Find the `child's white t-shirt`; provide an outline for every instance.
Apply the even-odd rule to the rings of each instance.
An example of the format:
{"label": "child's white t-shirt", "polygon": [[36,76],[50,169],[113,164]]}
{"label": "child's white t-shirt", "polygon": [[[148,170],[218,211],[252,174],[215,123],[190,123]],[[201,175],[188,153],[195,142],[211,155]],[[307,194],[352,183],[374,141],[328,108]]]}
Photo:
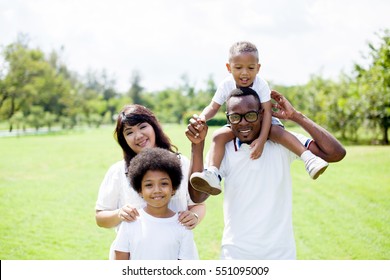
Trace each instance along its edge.
{"label": "child's white t-shirt", "polygon": [[169,218],[157,218],[150,215],[140,208],[138,211],[140,215],[136,221],[132,222],[122,222],[112,247],[113,250],[121,251],[130,253],[130,259],[135,260],[195,260],[199,259],[197,249],[193,237],[193,232],[179,223],[177,213],[173,216]]}
{"label": "child's white t-shirt", "polygon": [[[220,83],[215,94],[212,100],[220,105],[224,104],[226,101],[228,96],[231,92],[233,90],[237,88],[236,84],[234,80],[233,75],[229,75]],[[261,77],[258,74],[255,78],[255,79],[251,88],[256,91],[260,98],[261,103],[262,103],[266,102],[271,100],[270,95],[271,91],[269,87],[267,82]]]}

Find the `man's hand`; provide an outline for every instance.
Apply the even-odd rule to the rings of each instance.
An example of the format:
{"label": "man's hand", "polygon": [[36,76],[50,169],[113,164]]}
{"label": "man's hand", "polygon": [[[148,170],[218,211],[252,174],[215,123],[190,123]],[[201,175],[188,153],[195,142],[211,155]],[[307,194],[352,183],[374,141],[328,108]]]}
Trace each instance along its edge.
{"label": "man's hand", "polygon": [[275,91],[271,91],[271,98],[275,100],[277,102],[276,104],[272,104],[273,109],[276,109],[276,111],[273,111],[272,114],[275,117],[286,120],[292,120],[294,115],[296,112],[295,108],[294,108],[288,100],[281,94]]}

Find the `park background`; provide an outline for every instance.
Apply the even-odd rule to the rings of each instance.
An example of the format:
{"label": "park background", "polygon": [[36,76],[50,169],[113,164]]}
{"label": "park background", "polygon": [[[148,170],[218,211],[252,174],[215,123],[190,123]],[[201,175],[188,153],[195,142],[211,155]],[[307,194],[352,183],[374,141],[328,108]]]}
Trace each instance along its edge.
{"label": "park background", "polygon": [[[217,71],[205,66],[203,70],[203,84],[195,83],[190,70],[175,76],[176,81],[159,88],[152,88],[153,77],[159,78],[152,66],[141,71],[129,58],[131,76],[125,88],[119,86],[119,79],[106,69],[90,68],[83,73],[71,67],[72,55],[65,52],[67,40],[62,41],[63,46],[48,49],[37,44],[40,32],[46,30],[30,31],[27,27],[14,32],[14,39],[7,42],[1,39],[0,98],[0,236],[0,260],[58,259],[62,260],[107,259],[109,247],[115,235],[114,231],[97,227],[94,218],[94,207],[100,183],[109,166],[122,158],[121,150],[114,140],[113,133],[116,114],[125,103],[141,103],[154,111],[173,142],[185,156],[190,156],[189,143],[184,135],[185,125],[189,116],[200,112],[210,100],[221,77],[227,74],[224,67],[230,42],[221,46],[217,39],[191,53],[189,44],[184,46],[186,56],[198,56],[197,61],[212,61],[220,66]],[[388,134],[390,119],[390,35],[388,22],[384,21],[380,28],[373,30],[368,41],[360,46],[362,61],[351,61],[347,68],[330,76],[320,71],[310,73],[303,82],[279,82],[272,74],[272,65],[280,64],[291,67],[282,55],[298,56],[297,51],[287,48],[282,51],[263,44],[260,53],[265,49],[267,61],[262,67],[262,72],[272,88],[282,92],[301,111],[336,135],[346,147],[348,156],[342,161],[331,165],[318,180],[312,181],[304,170],[302,162],[292,164],[294,224],[299,259],[363,259],[390,259],[390,153]],[[218,259],[220,242],[223,227],[222,206],[223,195],[207,199],[207,216],[194,232],[201,259]],[[157,67],[160,74],[175,73],[177,67],[186,57],[156,51],[160,57],[173,56],[171,60]],[[147,48],[142,43],[140,49],[128,51],[138,57],[155,55],[157,45]],[[280,37],[278,43],[301,41],[299,30],[293,29],[288,37]],[[311,57],[307,55],[300,65],[294,65],[291,76],[299,74],[302,66],[311,66]],[[168,38],[162,39],[162,46],[169,42],[172,50],[183,49],[182,40],[172,41]],[[259,22],[245,21],[229,40],[233,42],[239,32],[253,23],[253,34]],[[226,121],[222,111],[210,124],[210,132]],[[267,37],[267,27],[257,35],[247,36],[255,43]],[[223,54],[212,59],[203,56],[211,46]],[[312,50],[322,35],[305,41]],[[80,28],[98,36],[98,31],[87,25]],[[313,59],[325,56],[318,45],[317,53],[312,55]],[[84,52],[84,57],[76,56],[79,61],[92,59]],[[302,132],[286,121],[287,129]],[[79,42],[93,40],[94,36],[79,38]],[[321,1],[314,1],[321,8],[330,8]],[[257,5],[249,17],[261,12]],[[12,18],[12,13],[4,13],[2,19]],[[361,5],[361,1],[350,3],[352,8]],[[305,7],[312,1],[297,1]],[[346,47],[338,41],[333,42],[341,49]],[[5,32],[7,25],[1,25],[0,30]],[[39,0],[37,6],[49,3]],[[109,2],[97,1],[97,6]],[[21,15],[26,15],[26,9],[21,9]],[[200,26],[198,31],[211,26]],[[13,1],[20,5],[25,1]],[[340,16],[345,10],[336,12]],[[281,77],[283,67],[279,66]]]}

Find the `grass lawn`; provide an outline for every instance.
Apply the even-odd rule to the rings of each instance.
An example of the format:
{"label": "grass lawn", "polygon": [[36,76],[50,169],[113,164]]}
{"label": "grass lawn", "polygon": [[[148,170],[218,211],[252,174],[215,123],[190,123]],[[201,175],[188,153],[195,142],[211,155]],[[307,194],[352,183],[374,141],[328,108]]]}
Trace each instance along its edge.
{"label": "grass lawn", "polygon": [[[94,207],[100,182],[110,165],[122,157],[121,150],[114,140],[112,134],[113,128],[100,128],[52,135],[0,138],[0,259],[4,260],[59,259],[63,260],[100,259],[107,259],[109,247],[115,235],[113,230],[100,228],[96,225],[94,217]],[[357,259],[361,260],[378,259],[390,259],[390,147],[374,146],[347,146],[347,157],[342,162],[331,165],[325,174],[315,181],[311,180],[304,170],[303,163],[298,161],[292,164],[294,203],[294,227],[299,259]],[[196,241],[201,259],[218,259],[220,242],[223,226],[222,203],[223,195],[207,199],[207,214],[205,219],[194,231]],[[165,125],[165,129],[173,141],[186,156],[190,155],[190,145],[183,133],[185,127],[176,125]]]}

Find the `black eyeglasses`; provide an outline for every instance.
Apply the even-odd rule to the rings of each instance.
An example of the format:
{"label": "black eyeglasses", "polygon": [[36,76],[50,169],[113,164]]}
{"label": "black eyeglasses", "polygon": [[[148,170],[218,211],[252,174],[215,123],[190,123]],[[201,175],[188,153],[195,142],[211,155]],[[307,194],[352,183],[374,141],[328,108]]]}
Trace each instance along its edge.
{"label": "black eyeglasses", "polygon": [[232,124],[236,124],[240,123],[243,117],[246,121],[251,123],[256,121],[258,120],[258,116],[260,112],[261,111],[250,111],[244,114],[233,113],[231,114],[226,113],[226,114],[228,121]]}

